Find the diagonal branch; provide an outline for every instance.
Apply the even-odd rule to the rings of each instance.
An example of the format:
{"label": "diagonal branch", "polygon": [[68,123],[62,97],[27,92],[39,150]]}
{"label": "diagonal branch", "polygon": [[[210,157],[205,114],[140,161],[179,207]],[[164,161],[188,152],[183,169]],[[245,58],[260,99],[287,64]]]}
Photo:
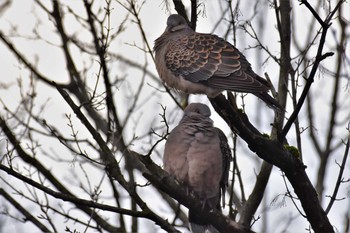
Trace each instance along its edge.
{"label": "diagonal branch", "polygon": [[83,205],[89,207],[107,211],[139,217],[145,217],[148,215],[142,211],[134,211],[122,208],[112,206],[98,203],[94,201],[86,200],[78,198],[75,196],[69,194],[65,194],[60,192],[55,191],[19,173],[12,169],[0,164],[0,170],[2,170],[12,176],[48,194],[56,198],[73,203],[77,205]]}
{"label": "diagonal branch", "polygon": [[242,210],[239,211],[241,216],[240,220],[239,218],[239,223],[240,223],[245,226],[249,227],[256,211],[260,205],[261,202],[263,198],[265,190],[267,186],[270,175],[273,167],[271,164],[264,161],[261,166],[261,170],[257,176],[254,187],[246,203],[244,203]]}
{"label": "diagonal branch", "polygon": [[197,197],[192,194],[188,194],[188,192],[183,185],[180,184],[151,160],[149,156],[144,156],[138,155],[139,160],[147,167],[148,171],[143,172],[143,176],[148,179],[151,183],[159,189],[165,192],[185,206],[194,211],[200,216],[203,220],[213,225],[221,232],[228,232],[237,233],[252,232],[252,231],[228,218],[218,211],[216,210],[210,210],[201,203]]}
{"label": "diagonal branch", "polygon": [[[8,201],[21,213],[25,216],[25,220],[31,222],[36,226],[43,232],[50,232],[50,230],[44,225],[35,217],[25,208],[8,194],[3,188],[0,188],[0,195],[1,195]],[[1,168],[3,165],[0,164]]]}
{"label": "diagonal branch", "polygon": [[247,143],[249,148],[265,161],[279,167],[286,175],[299,199],[307,217],[307,218],[315,232],[334,232],[333,228],[325,212],[319,202],[317,194],[305,171],[305,166],[297,157],[293,155],[280,144],[262,135],[249,121],[246,115],[236,108],[232,106],[229,102],[222,94],[217,97],[210,100],[214,108],[218,113],[227,123],[233,131],[234,131]]}
{"label": "diagonal branch", "polygon": [[[331,13],[327,16],[326,20],[322,23],[321,24],[323,30],[321,36],[318,49],[317,52],[315,61],[313,66],[306,83],[295,109],[294,110],[279,136],[279,140],[283,140],[286,136],[290,129],[293,123],[297,117],[303,105],[310,88],[314,80],[314,78],[318,69],[318,67],[321,61],[326,58],[333,55],[334,54],[330,52],[323,54],[323,50],[325,43],[327,32],[331,24],[330,22],[335,13],[336,13],[341,5],[341,4],[345,2],[346,1],[342,0],[338,2],[338,3]],[[302,1],[303,4],[307,3],[307,1]],[[309,5],[306,4],[307,8]],[[313,8],[308,8],[311,9]]]}
{"label": "diagonal branch", "polygon": [[[288,86],[288,79],[289,75],[292,71],[290,52],[291,42],[291,5],[290,1],[284,0],[280,1],[280,6],[277,5],[277,0],[274,1],[274,6],[279,35],[281,40],[280,47],[281,55],[278,63],[279,67],[278,98],[278,102],[285,108],[287,100]],[[272,164],[265,161],[263,161],[260,172],[252,192],[244,206],[240,221],[244,226],[249,226],[253,218],[256,211],[260,205],[264,195],[273,166]],[[278,137],[278,133],[282,128],[284,120],[284,113],[277,113],[273,124],[274,126],[271,131],[271,139],[274,140]]]}
{"label": "diagonal branch", "polygon": [[[47,84],[50,85],[52,85],[51,80],[47,77],[39,72],[30,61],[26,58],[24,54],[22,54],[8,38],[0,31],[0,38],[3,42],[16,57],[19,60],[35,75],[35,77]],[[58,85],[62,86],[62,87],[67,85],[61,84]]]}
{"label": "diagonal branch", "polygon": [[310,4],[307,0],[300,0],[300,5],[305,5],[310,11],[320,24],[321,25],[323,26],[324,24],[324,22],[315,10]]}
{"label": "diagonal branch", "polygon": [[[155,186],[168,194],[186,206],[200,213],[203,212],[203,218],[209,222],[213,223],[219,230],[223,228],[223,232],[250,232],[247,229],[223,216],[222,214],[217,211],[213,212],[208,210],[204,212],[202,209],[203,204],[199,202],[197,198],[189,198],[185,189],[180,185],[175,182],[173,178],[169,177],[160,167],[154,164],[148,156],[143,156],[139,155],[134,152],[126,151],[127,154],[135,156],[138,160],[144,164],[147,169],[144,170],[143,175],[152,182]],[[74,112],[91,134],[99,146],[105,156],[103,158],[106,165],[106,169],[109,174],[119,182],[122,186],[136,202],[143,211],[147,213],[147,218],[152,220],[164,229],[173,232],[177,230],[167,222],[169,221],[163,219],[151,211],[136,192],[133,185],[128,183],[123,176],[117,162],[112,153],[100,135],[89,122],[88,120],[80,110],[80,107],[76,105],[65,90],[57,86],[57,89],[62,96]]]}
{"label": "diagonal branch", "polygon": [[[19,157],[25,162],[34,167],[42,174],[62,193],[73,196],[73,194],[60,182],[56,178],[42,163],[35,158],[26,153],[24,149],[21,147],[20,143],[8,126],[5,120],[0,116],[0,127],[8,139],[14,147]],[[79,205],[76,207],[80,209],[88,215],[93,216],[93,219],[105,229],[110,231],[114,231],[117,229],[111,225],[102,218],[94,211],[84,206]]]}
{"label": "diagonal branch", "polygon": [[346,144],[342,162],[340,166],[340,169],[335,187],[329,203],[325,211],[328,214],[333,205],[335,200],[341,183],[342,183],[343,175],[347,158],[349,154],[350,140],[350,133],[349,135]]}
{"label": "diagonal branch", "polygon": [[[108,121],[108,135],[110,138],[110,132],[113,131],[112,127],[113,121],[116,125],[116,129],[120,136],[123,129],[119,122],[116,110],[116,105],[113,98],[112,87],[110,82],[107,63],[106,61],[107,55],[106,51],[108,46],[109,28],[107,30],[106,41],[102,42],[106,44],[101,44],[98,34],[97,30],[95,26],[94,16],[92,12],[92,2],[84,0],[84,4],[88,18],[87,20],[89,24],[91,33],[93,37],[94,46],[96,51],[99,58],[99,63],[102,70],[102,74],[105,86],[106,94],[107,117]],[[110,12],[107,8],[107,17],[109,17]],[[117,140],[121,139],[119,137]]]}
{"label": "diagonal branch", "polygon": [[[103,156],[102,158],[105,164],[105,168],[109,176],[118,181],[121,186],[127,191],[130,196],[145,213],[147,213],[147,218],[154,221],[158,225],[167,231],[173,232],[177,232],[177,230],[165,220],[153,212],[142,199],[138,194],[133,183],[128,183],[125,179],[122,173],[118,163],[115,158],[111,150],[110,150],[100,134],[91,124],[84,114],[81,111],[81,107],[77,106],[66,91],[58,86],[56,86],[58,91],[64,99],[74,112],[78,118],[87,129],[90,133],[99,146],[102,152]],[[122,153],[127,153],[131,156],[133,154],[125,148]],[[54,86],[56,84],[53,82]]]}

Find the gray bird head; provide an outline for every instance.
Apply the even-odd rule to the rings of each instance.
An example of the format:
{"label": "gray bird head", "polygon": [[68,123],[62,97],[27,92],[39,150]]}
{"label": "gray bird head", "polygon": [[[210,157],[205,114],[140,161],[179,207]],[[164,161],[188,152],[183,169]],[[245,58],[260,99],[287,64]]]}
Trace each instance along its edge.
{"label": "gray bird head", "polygon": [[178,32],[183,30],[186,29],[190,28],[187,23],[185,19],[181,15],[175,14],[173,14],[169,16],[167,20],[167,26],[166,31],[170,32],[170,33],[174,32]]}
{"label": "gray bird head", "polygon": [[[172,40],[177,40],[178,35],[181,35],[189,33],[193,33],[193,31],[189,26],[184,18],[180,15],[176,14],[173,14],[168,17],[167,22],[167,26],[164,32],[160,37],[155,40],[154,50],[156,53],[156,57],[157,59],[157,54],[161,54],[162,52],[160,51],[166,52],[167,50],[167,43]],[[163,54],[161,57],[162,57],[163,60]]]}
{"label": "gray bird head", "polygon": [[210,109],[207,105],[199,103],[191,103],[185,108],[184,113],[185,116],[194,115],[199,115],[210,118],[211,113]]}

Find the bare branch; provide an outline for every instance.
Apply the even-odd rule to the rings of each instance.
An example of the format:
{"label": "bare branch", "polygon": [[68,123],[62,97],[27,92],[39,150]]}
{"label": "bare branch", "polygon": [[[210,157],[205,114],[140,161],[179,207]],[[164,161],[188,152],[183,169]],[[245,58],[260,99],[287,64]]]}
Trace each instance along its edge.
{"label": "bare branch", "polygon": [[329,26],[333,16],[338,10],[340,6],[344,1],[340,1],[337,5],[333,10],[327,17],[325,21],[321,24],[323,29],[320,40],[319,45],[316,56],[316,59],[308,78],[306,84],[298,101],[298,103],[296,107],[284,127],[279,137],[281,141],[287,134],[291,126],[297,117],[302,107],[311,86],[314,80],[315,75],[319,65],[322,60],[327,57],[331,55],[331,53],[329,53],[323,54],[323,49],[325,44],[325,40]]}
{"label": "bare branch", "polygon": [[342,162],[340,166],[340,168],[338,176],[334,189],[332,196],[330,197],[330,201],[325,211],[328,214],[332,207],[336,198],[341,182],[342,184],[344,170],[348,155],[349,155],[350,139],[350,133],[349,136],[345,145],[345,149]]}
{"label": "bare branch", "polygon": [[[25,221],[30,221],[42,231],[45,232],[50,232],[50,230],[44,225],[34,216],[28,211],[10,195],[4,190],[5,189],[0,188],[0,195],[1,195],[14,206],[17,210],[24,215],[25,219]],[[2,169],[4,167],[7,169],[6,167],[2,165],[0,163],[0,169]]]}
{"label": "bare branch", "polygon": [[312,227],[315,231],[326,232],[334,232],[333,228],[328,219],[322,207],[318,201],[317,194],[305,171],[305,165],[297,158],[284,149],[283,146],[262,135],[249,121],[246,115],[233,106],[225,99],[223,95],[222,95],[210,100],[214,108],[227,123],[233,131],[235,131],[247,143],[249,148],[256,153],[259,157],[272,164],[278,167],[285,173],[295,192],[299,198],[308,219]]}

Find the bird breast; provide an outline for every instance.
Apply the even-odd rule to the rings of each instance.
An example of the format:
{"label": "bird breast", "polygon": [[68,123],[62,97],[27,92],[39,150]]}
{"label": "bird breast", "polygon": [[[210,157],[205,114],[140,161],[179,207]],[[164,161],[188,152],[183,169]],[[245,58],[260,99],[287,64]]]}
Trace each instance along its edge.
{"label": "bird breast", "polygon": [[188,166],[188,183],[191,189],[193,190],[203,197],[208,198],[215,197],[218,193],[220,187],[219,186],[222,174],[222,155],[220,152],[220,142],[219,138],[215,134],[213,138],[213,132],[207,132],[199,131],[195,133],[193,141],[192,141],[187,154]]}

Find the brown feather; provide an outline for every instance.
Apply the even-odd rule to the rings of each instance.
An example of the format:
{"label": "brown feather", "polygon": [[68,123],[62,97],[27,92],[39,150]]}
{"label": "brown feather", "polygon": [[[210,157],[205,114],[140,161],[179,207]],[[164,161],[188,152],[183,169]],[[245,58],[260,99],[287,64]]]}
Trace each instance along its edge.
{"label": "brown feather", "polygon": [[166,31],[155,41],[154,49],[157,70],[162,80],[169,86],[188,93],[197,94],[205,94],[211,97],[215,97],[224,90],[251,93],[265,101],[269,106],[274,107],[281,108],[277,102],[271,97],[265,97],[270,88],[269,82],[254,73],[249,62],[240,51],[231,44],[218,36],[211,34],[197,33],[190,28],[184,18],[179,15],[172,15],[168,18]]}

